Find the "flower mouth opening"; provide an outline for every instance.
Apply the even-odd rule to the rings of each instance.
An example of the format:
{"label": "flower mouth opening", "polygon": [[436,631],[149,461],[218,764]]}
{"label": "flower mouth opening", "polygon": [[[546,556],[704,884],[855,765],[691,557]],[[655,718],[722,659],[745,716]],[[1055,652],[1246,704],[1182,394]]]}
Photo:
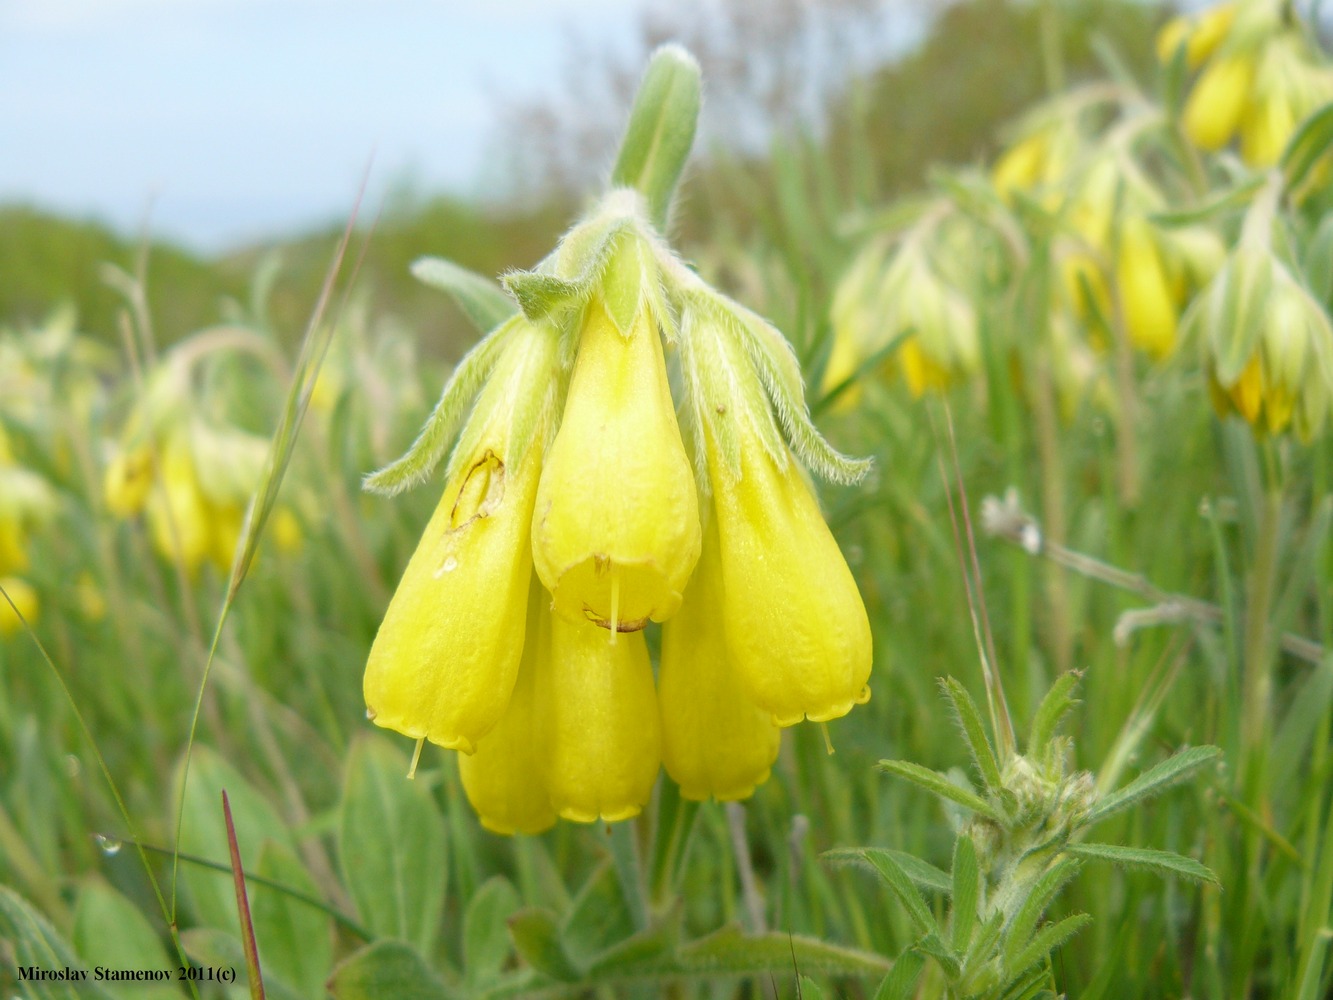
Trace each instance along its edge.
{"label": "flower mouth opening", "polygon": [[623,562],[606,553],[596,553],[562,573],[552,593],[556,609],[569,620],[590,622],[615,634],[641,631],[651,621],[662,621],[676,612],[680,606],[682,596],[672,588],[665,575],[653,561]]}

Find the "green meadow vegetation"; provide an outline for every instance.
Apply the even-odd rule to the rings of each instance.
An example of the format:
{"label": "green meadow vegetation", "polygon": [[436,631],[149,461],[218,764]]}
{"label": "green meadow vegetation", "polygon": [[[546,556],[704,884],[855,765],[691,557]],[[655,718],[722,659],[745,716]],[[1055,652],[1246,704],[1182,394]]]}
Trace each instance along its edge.
{"label": "green meadow vegetation", "polygon": [[[918,48],[830,90],[819,127],[778,120],[774,93],[736,66],[799,48],[800,24],[752,54],[705,23],[678,33],[697,63],[647,29],[642,63],[583,67],[617,81],[602,141],[620,195],[568,148],[544,151],[526,170],[551,181],[506,205],[404,197],[377,219],[211,260],[18,206],[0,210],[0,996],[35,997],[503,998],[508,997],[1322,998],[1333,989],[1333,559],[1329,416],[1333,388],[1333,66],[1316,32],[1317,5],[1235,0],[1182,14],[1121,0],[1033,3],[975,0],[942,6]],[[778,749],[730,801],[705,800],[668,758],[637,815],[576,822],[556,798],[500,835],[497,805],[530,778],[479,741],[472,759],[371,724],[361,683],[377,632],[440,496],[497,514],[456,472],[485,438],[489,370],[517,379],[505,345],[550,332],[552,364],[520,384],[574,399],[594,309],[630,341],[664,333],[665,385],[700,484],[705,560],[728,510],[725,453],[786,455],[785,496],[812,491],[862,598],[873,642],[869,701],[774,731],[778,709],[745,704]],[[762,151],[693,144],[700,75],[725,112],[774,116]],[[613,587],[609,635],[650,657],[659,689],[677,622],[616,633],[623,597]],[[766,586],[767,564],[710,590],[690,621],[750,620],[737,591]],[[555,465],[559,422],[547,406],[513,433]],[[540,560],[517,621],[541,619],[546,571]],[[812,626],[802,597],[779,609],[795,646]],[[477,633],[452,637],[463,658],[500,593],[476,591]],[[554,112],[536,105],[511,115],[515,143]],[[763,447],[718,420],[729,410],[750,415]],[[499,469],[517,492],[522,452],[506,442]],[[824,538],[818,517],[791,518],[802,540]],[[740,655],[720,624],[717,671]],[[723,406],[717,374],[741,372]],[[432,473],[461,429],[460,454]]]}

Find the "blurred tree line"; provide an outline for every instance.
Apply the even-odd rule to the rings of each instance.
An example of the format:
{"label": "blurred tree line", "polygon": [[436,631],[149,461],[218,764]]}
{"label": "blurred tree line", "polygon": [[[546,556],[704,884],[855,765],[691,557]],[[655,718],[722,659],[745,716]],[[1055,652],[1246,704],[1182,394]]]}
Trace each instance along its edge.
{"label": "blurred tree line", "polygon": [[[975,161],[994,152],[1005,122],[1048,90],[1104,73],[1101,54],[1111,51],[1141,81],[1151,73],[1153,31],[1166,14],[1162,4],[1128,0],[789,0],[659,0],[642,14],[636,44],[614,52],[595,52],[571,37],[567,70],[543,97],[498,108],[497,147],[509,151],[497,169],[506,190],[480,204],[449,196],[400,198],[377,221],[356,282],[374,314],[391,312],[422,332],[427,350],[456,357],[472,334],[436,293],[415,283],[407,264],[424,253],[446,256],[486,275],[532,263],[565,225],[582,192],[609,167],[617,134],[648,52],[666,40],[681,41],[701,60],[707,91],[700,157],[672,226],[687,249],[722,240],[747,245],[758,233],[781,244],[792,235],[770,231],[800,216],[800,231],[828,234],[829,244],[804,248],[810,254],[837,254],[834,235],[845,212],[917,187],[932,163]],[[73,300],[86,333],[117,343],[121,297],[102,280],[103,261],[146,274],[150,307],[163,343],[219,320],[223,298],[246,301],[251,274],[264,249],[249,249],[207,261],[162,241],[144,246],[94,223],[66,220],[20,206],[0,209],[0,320],[35,323],[59,303]],[[278,244],[284,265],[268,312],[284,337],[300,336],[338,235],[326,229]]]}

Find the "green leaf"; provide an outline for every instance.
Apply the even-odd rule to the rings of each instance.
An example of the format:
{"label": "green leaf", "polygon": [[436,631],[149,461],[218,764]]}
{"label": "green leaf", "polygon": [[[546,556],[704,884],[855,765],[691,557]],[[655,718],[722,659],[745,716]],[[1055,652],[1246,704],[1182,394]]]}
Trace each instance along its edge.
{"label": "green leaf", "polygon": [[798,1000],[825,1000],[825,991],[816,982],[805,975],[800,975],[798,979],[797,992]]}
{"label": "green leaf", "polygon": [[1212,746],[1202,746],[1184,750],[1161,762],[1122,788],[1102,798],[1091,811],[1087,821],[1089,825],[1099,822],[1130,807],[1140,801],[1159,794],[1172,784],[1182,780],[1221,754],[1220,748]]}
{"label": "green leaf", "polygon": [[620,941],[597,956],[588,966],[587,979],[597,981],[615,981],[632,975],[638,977],[654,969],[661,969],[666,973],[675,968],[674,955],[678,941],[682,916],[682,909],[678,906],[671,912],[642,931]]}
{"label": "green leaf", "polygon": [[178,965],[163,946],[161,936],[143,913],[121,894],[100,879],[86,882],[80,890],[75,910],[72,937],[75,950],[91,969],[100,966],[117,969],[168,972],[168,980],[159,983],[137,982],[107,984],[107,991],[115,995],[136,1000],[179,1000],[180,995],[174,970]]}
{"label": "green leaf", "polygon": [[877,766],[881,771],[910,781],[940,797],[950,800],[974,812],[1000,823],[1005,821],[1003,814],[994,806],[974,793],[953,783],[945,775],[909,761],[881,760]]}
{"label": "green leaf", "polygon": [[[238,926],[236,894],[230,871],[228,842],[221,803],[223,789],[228,793],[243,868],[248,873],[256,870],[261,849],[267,840],[291,847],[288,830],[276,811],[239,773],[212,748],[198,745],[194,750],[188,781],[184,794],[179,851],[226,866],[220,872],[181,862],[180,876],[198,922],[202,926],[231,930]],[[180,788],[180,767],[172,787]]]}
{"label": "green leaf", "polygon": [[742,975],[791,970],[794,963],[800,971],[814,974],[860,976],[881,974],[887,970],[889,962],[879,955],[827,943],[817,939],[777,932],[758,935],[746,935],[737,927],[732,925],[681,947],[677,954],[677,966],[682,972],[715,975]]}
{"label": "green leaf", "polygon": [[929,910],[916,887],[901,866],[891,857],[886,854],[879,854],[868,857],[876,869],[907,911],[918,931],[923,934],[938,934],[938,927],[933,915]]}
{"label": "green leaf", "polygon": [[1053,950],[1061,946],[1080,930],[1093,920],[1089,914],[1076,914],[1043,928],[1032,940],[1028,946],[1017,953],[1008,963],[1010,976],[1017,976],[1044,958]]}
{"label": "green leaf", "polygon": [[481,335],[487,333],[514,315],[518,310],[516,304],[497,283],[444,258],[426,256],[418,259],[411,266],[412,275],[424,283],[447,293]]}
{"label": "green leaf", "polygon": [[447,876],[447,860],[443,819],[425,786],[407,778],[409,760],[383,737],[369,734],[354,743],[349,755],[339,816],[338,849],[344,881],[365,926],[378,936],[403,939],[425,954],[432,951],[442,918]]}
{"label": "green leaf", "polygon": [[444,1000],[448,995],[444,985],[430,968],[423,956],[404,942],[397,941],[378,941],[358,951],[337,967],[329,981],[329,991],[338,1000]]}
{"label": "green leaf", "polygon": [[1208,290],[1204,306],[1213,342],[1217,380],[1226,389],[1235,384],[1253,354],[1260,333],[1266,320],[1273,277],[1273,261],[1267,248],[1250,246],[1246,241],[1242,241]]}
{"label": "green leaf", "polygon": [[439,464],[469,414],[473,400],[494,369],[515,328],[512,322],[499,327],[479,342],[461,359],[443,388],[440,398],[416,439],[403,456],[384,468],[366,477],[363,484],[366,490],[388,496],[396,495],[423,482]]}
{"label": "green leaf", "polygon": [[1218,877],[1210,869],[1193,859],[1170,851],[1097,843],[1070,844],[1066,849],[1068,853],[1080,858],[1109,862],[1122,867],[1151,871],[1164,876],[1179,876],[1193,881],[1220,884]]}
{"label": "green leaf", "polygon": [[714,311],[724,314],[723,330],[738,338],[745,355],[757,373],[786,441],[801,461],[817,476],[831,482],[848,485],[860,482],[874,464],[871,459],[855,459],[838,452],[824,437],[811,419],[798,364],[790,346],[782,334],[756,314],[718,295]]}
{"label": "green leaf", "polygon": [[507,920],[522,906],[517,892],[504,877],[496,875],[484,882],[468,903],[463,920],[463,952],[465,976],[469,984],[475,986],[486,983],[497,977],[512,951],[511,939],[507,929]]}
{"label": "green leaf", "polygon": [[1014,965],[1013,959],[1027,946],[1039,921],[1060,890],[1077,873],[1081,863],[1076,859],[1065,857],[1058,860],[1028,887],[1026,896],[1010,921],[1005,934],[1005,955],[1013,974],[1024,970],[1026,965]]}
{"label": "green leaf", "polygon": [[1303,267],[1305,282],[1316,299],[1328,310],[1333,304],[1333,215],[1329,215],[1321,222],[1307,248]]}
{"label": "green leaf", "polygon": [[932,933],[927,935],[917,942],[915,947],[928,957],[933,958],[943,971],[950,982],[956,981],[961,974],[962,967],[959,956],[936,935]]}
{"label": "green leaf", "polygon": [[961,833],[956,837],[951,874],[952,886],[951,912],[952,916],[951,941],[954,951],[963,952],[967,949],[977,918],[981,892],[981,876],[973,842],[967,834]]}
{"label": "green leaf", "polygon": [[13,950],[12,956],[15,967],[33,966],[47,970],[71,969],[88,972],[88,980],[74,983],[63,981],[22,981],[23,996],[37,1000],[112,1000],[111,995],[96,982],[68,944],[36,909],[7,887],[0,885],[0,940],[8,943]]}
{"label": "green leaf", "polygon": [[988,738],[977,706],[964,687],[953,676],[941,680],[941,687],[949,700],[959,723],[968,742],[971,754],[986,787],[994,793],[1003,787],[998,762]]}
{"label": "green leaf", "polygon": [[[251,882],[249,889],[250,904],[260,959],[266,982],[275,974],[306,996],[319,995],[333,964],[333,945],[331,921],[328,915],[306,902],[272,887]],[[255,874],[310,897],[320,899],[321,892],[293,850],[269,840],[262,846]]]}
{"label": "green leaf", "polygon": [[916,951],[910,950],[904,952],[895,959],[892,968],[882,981],[872,1000],[911,1000],[914,994],[916,984],[925,963],[925,957]]}
{"label": "green leaf", "polygon": [[517,301],[524,315],[532,322],[549,321],[559,326],[571,312],[585,304],[592,287],[590,280],[567,279],[536,271],[515,271],[501,276],[504,286]]}
{"label": "green leaf", "polygon": [[602,277],[600,289],[607,311],[622,336],[628,336],[643,305],[645,285],[652,280],[647,270],[643,240],[628,232],[620,235],[610,253]]}
{"label": "green leaf", "polygon": [[693,143],[701,100],[701,74],[697,61],[683,48],[672,43],[656,50],[640,85],[612,175],[613,185],[636,188],[646,198],[653,223],[659,229],[664,228],[675,189]]}
{"label": "green leaf", "polygon": [[1305,119],[1289,139],[1279,161],[1284,177],[1286,191],[1298,192],[1310,178],[1318,163],[1333,146],[1333,102],[1325,104]]}
{"label": "green leaf", "polygon": [[1152,213],[1148,215],[1148,221],[1154,225],[1169,228],[1178,228],[1215,222],[1219,217],[1239,211],[1245,207],[1266,182],[1266,178],[1261,175],[1228,189],[1215,197],[1199,205],[1178,210]]}
{"label": "green leaf", "polygon": [[873,871],[879,871],[873,859],[876,855],[885,855],[893,861],[919,886],[948,895],[953,890],[950,875],[937,867],[905,852],[882,848],[838,848],[826,852],[821,856],[832,863],[856,863]]}
{"label": "green leaf", "polygon": [[1078,671],[1068,671],[1060,676],[1046,693],[1032,719],[1027,746],[1027,754],[1034,759],[1041,759],[1047,746],[1065,715],[1078,702],[1070,696],[1082,677]]}
{"label": "green leaf", "polygon": [[534,969],[556,980],[573,983],[581,977],[581,972],[568,955],[560,939],[559,927],[554,916],[547,911],[536,909],[525,909],[511,916],[508,922],[509,930],[516,948],[524,960]]}
{"label": "green leaf", "polygon": [[615,866],[608,861],[596,868],[580,889],[562,923],[560,936],[563,948],[576,964],[583,966],[596,955],[624,938],[634,927]]}

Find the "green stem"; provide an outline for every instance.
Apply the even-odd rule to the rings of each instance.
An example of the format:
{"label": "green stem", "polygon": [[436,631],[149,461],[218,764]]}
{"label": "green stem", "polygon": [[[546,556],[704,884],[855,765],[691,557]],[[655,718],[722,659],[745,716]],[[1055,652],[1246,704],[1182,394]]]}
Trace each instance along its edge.
{"label": "green stem", "polygon": [[1268,732],[1271,712],[1273,652],[1270,641],[1271,624],[1269,620],[1273,601],[1282,498],[1279,487],[1270,487],[1263,499],[1246,609],[1243,663],[1243,695],[1241,729],[1242,745],[1247,756],[1263,746]]}

